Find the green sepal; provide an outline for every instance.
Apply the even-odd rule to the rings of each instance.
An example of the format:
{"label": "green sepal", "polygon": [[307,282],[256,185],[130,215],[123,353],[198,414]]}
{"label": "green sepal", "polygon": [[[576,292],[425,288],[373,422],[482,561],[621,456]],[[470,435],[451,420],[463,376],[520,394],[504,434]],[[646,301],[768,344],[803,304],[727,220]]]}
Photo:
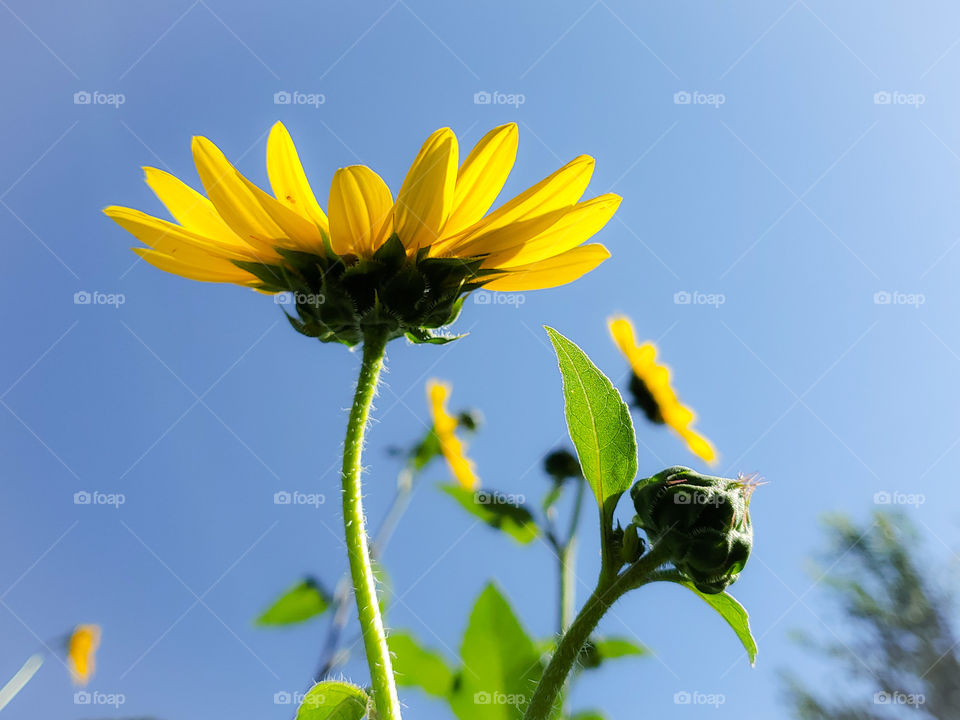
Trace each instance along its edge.
{"label": "green sepal", "polygon": [[[452,497],[468,512],[495,529],[501,530],[521,544],[528,544],[539,535],[539,528],[533,515],[525,505],[519,503],[501,502],[502,493],[487,489],[472,491],[453,484],[439,484],[439,488]],[[485,503],[484,498],[490,500]]]}
{"label": "green sepal", "polygon": [[304,622],[322,614],[329,608],[331,598],[329,594],[315,578],[308,576],[287,590],[268,607],[255,621],[258,626],[284,626]]}

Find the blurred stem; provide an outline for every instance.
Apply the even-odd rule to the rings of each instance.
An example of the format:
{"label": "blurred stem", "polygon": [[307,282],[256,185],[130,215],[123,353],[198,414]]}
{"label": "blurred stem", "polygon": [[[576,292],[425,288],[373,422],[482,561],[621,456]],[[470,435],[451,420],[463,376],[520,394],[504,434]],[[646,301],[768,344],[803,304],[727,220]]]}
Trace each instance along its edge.
{"label": "blurred stem", "polygon": [[400,720],[401,714],[387,641],[377,597],[375,579],[372,567],[362,504],[362,451],[366,426],[384,360],[387,339],[384,333],[368,330],[364,337],[362,362],[345,438],[342,472],[342,500],[345,535],[353,587],[357,603],[358,617],[370,673],[378,720]]}
{"label": "blurred stem", "polygon": [[[318,682],[326,678],[344,659],[339,653],[342,634],[348,622],[350,605],[353,597],[349,576],[345,575],[338,583],[334,593],[332,605],[333,618],[328,628],[323,651],[314,680]],[[372,561],[378,560],[384,551],[400,519],[407,508],[412,491],[415,472],[410,466],[402,468],[397,480],[397,487],[393,500],[370,545],[370,556]]]}
{"label": "blurred stem", "polygon": [[606,572],[601,572],[596,588],[560,641],[533,695],[524,716],[524,720],[545,720],[552,716],[554,707],[560,697],[567,678],[587,641],[601,619],[614,602],[631,589],[643,583],[645,578],[665,563],[668,557],[668,551],[655,546],[649,552],[611,580]]}
{"label": "blurred stem", "polygon": [[573,621],[576,603],[575,570],[576,564],[577,531],[581,511],[585,482],[580,478],[578,486],[566,539],[558,549],[557,555],[559,564],[559,612],[558,617],[559,633],[563,634]]}
{"label": "blurred stem", "polygon": [[36,653],[28,658],[24,664],[4,686],[0,690],[0,710],[2,710],[20,691],[30,680],[42,665],[44,661],[44,657],[42,653]]}

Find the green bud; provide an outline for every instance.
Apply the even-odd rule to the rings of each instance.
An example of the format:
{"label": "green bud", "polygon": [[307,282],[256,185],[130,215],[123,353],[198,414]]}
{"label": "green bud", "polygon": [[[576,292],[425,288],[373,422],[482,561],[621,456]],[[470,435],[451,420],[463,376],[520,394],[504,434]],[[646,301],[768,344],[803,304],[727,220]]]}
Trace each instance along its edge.
{"label": "green bud", "polygon": [[684,573],[701,592],[712,594],[721,592],[736,580],[746,563],[752,547],[753,534],[749,511],[750,498],[756,485],[752,478],[739,477],[732,479],[702,475],[688,468],[678,466],[667,469],[648,479],[637,482],[630,491],[637,514],[634,522],[645,530],[650,540],[659,547],[666,545],[671,551],[671,560],[677,569]]}
{"label": "green bud", "polygon": [[478,409],[470,409],[460,412],[457,416],[458,425],[471,432],[475,431],[483,424],[483,415]]}
{"label": "green bud", "polygon": [[544,459],[544,469],[546,473],[553,477],[555,481],[559,483],[569,478],[582,477],[582,473],[580,465],[577,459],[572,453],[565,449],[561,449],[551,453]]}
{"label": "green bud", "polygon": [[639,535],[636,524],[631,523],[623,532],[620,551],[621,558],[624,564],[630,564],[639,559],[644,552],[645,546],[643,539]]}

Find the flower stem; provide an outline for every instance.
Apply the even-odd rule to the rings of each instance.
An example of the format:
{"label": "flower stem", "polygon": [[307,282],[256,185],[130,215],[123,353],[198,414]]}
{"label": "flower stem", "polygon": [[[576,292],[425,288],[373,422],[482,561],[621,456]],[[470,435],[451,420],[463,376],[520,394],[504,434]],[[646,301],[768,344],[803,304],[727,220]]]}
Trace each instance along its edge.
{"label": "flower stem", "polygon": [[370,559],[362,502],[361,476],[364,435],[385,355],[386,337],[381,333],[367,332],[363,345],[363,357],[345,439],[342,472],[342,498],[345,533],[352,582],[356,599],[360,626],[370,673],[378,720],[400,720],[401,714],[387,641],[377,597],[375,580]]}
{"label": "flower stem", "polygon": [[555,704],[563,689],[566,679],[590,636],[602,617],[617,599],[666,562],[668,553],[655,547],[611,581],[605,580],[606,574],[602,572],[596,588],[560,641],[533,695],[524,716],[524,720],[545,720],[550,717]]}

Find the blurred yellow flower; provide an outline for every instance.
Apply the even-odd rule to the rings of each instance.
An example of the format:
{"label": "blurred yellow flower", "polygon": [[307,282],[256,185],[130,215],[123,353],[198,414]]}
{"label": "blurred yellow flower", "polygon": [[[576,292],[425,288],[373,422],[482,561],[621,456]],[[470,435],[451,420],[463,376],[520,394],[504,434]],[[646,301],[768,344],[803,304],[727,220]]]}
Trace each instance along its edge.
{"label": "blurred yellow flower", "polygon": [[370,257],[396,234],[411,261],[427,257],[477,260],[480,273],[470,272],[469,280],[490,290],[521,291],[552,287],[569,283],[597,266],[610,255],[601,244],[581,245],[611,218],[621,198],[609,193],[580,203],[594,168],[594,159],[583,154],[488,215],[514,163],[518,142],[517,124],[506,124],[489,131],[458,166],[458,139],[450,128],[437,129],[423,144],[395,198],[385,182],[372,169],[358,164],[337,170],[332,180],[325,214],[307,180],[296,149],[284,125],[274,124],[267,141],[267,173],[273,194],[267,194],[238,172],[212,142],[203,137],[193,137],[193,156],[206,197],[168,173],[155,168],[145,167],[146,181],[178,223],[171,223],[125,207],[109,206],[103,211],[147,246],[133,251],[160,269],[195,280],[234,283],[276,291],[250,270],[249,264],[260,264],[298,273],[302,269],[289,251],[323,257],[332,252],[348,267]]}
{"label": "blurred yellow flower", "polygon": [[86,685],[95,672],[95,655],[100,642],[101,631],[99,625],[87,624],[81,624],[75,628],[68,641],[67,655],[68,665],[75,684]]}
{"label": "blurred yellow flower", "polygon": [[466,457],[464,443],[454,434],[458,424],[456,417],[450,415],[447,409],[447,403],[451,390],[451,385],[431,378],[426,385],[429,406],[434,432],[438,438],[440,449],[449,466],[451,471],[461,486],[467,490],[475,490],[479,485],[479,480],[475,472],[474,463]]}
{"label": "blurred yellow flower", "polygon": [[631,388],[635,401],[651,422],[667,425],[683,439],[691,452],[710,464],[714,464],[718,456],[708,440],[691,428],[696,418],[694,411],[681,403],[671,385],[669,368],[656,362],[657,347],[652,343],[637,344],[634,329],[629,319],[623,316],[616,316],[608,321],[609,329],[614,341],[629,363],[633,372]]}

